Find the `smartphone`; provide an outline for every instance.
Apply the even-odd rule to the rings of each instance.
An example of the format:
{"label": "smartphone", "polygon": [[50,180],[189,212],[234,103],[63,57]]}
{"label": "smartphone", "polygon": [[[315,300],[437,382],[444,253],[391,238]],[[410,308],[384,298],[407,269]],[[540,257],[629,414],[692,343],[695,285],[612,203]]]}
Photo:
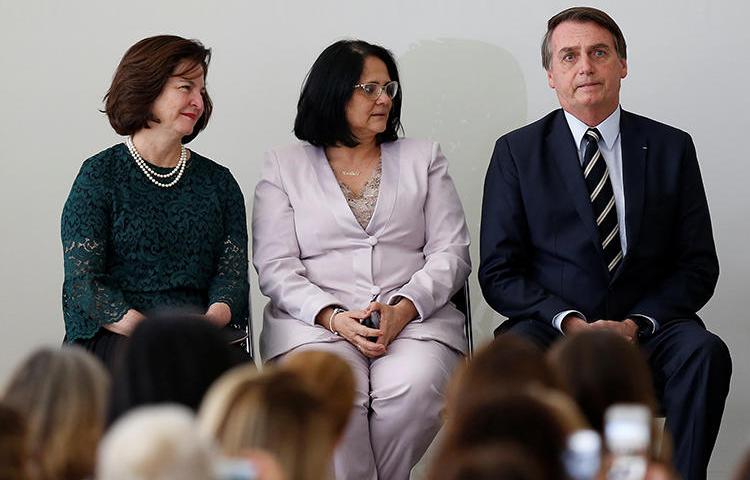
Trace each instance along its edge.
{"label": "smartphone", "polygon": [[651,431],[651,412],[645,405],[635,404],[615,404],[607,409],[605,416],[605,435],[606,443],[610,456],[610,463],[606,476],[607,480],[645,480],[648,464],[648,455]]}
{"label": "smartphone", "polygon": [[[380,324],[380,312],[374,310],[369,316],[361,320],[361,324],[369,328],[378,329]],[[367,337],[368,341],[376,342],[378,337]],[[371,298],[369,303],[376,301],[379,295],[377,294]]]}

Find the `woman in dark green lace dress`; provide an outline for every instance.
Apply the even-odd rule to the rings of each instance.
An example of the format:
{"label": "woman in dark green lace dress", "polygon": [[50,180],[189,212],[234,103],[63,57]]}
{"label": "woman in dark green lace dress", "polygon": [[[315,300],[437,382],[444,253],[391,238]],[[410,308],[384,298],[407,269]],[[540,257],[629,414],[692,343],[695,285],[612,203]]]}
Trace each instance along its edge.
{"label": "woman in dark green lace dress", "polygon": [[213,107],[204,85],[211,52],[196,41],[173,36],[155,36],[136,43],[124,54],[105,99],[105,110],[116,133],[127,136],[127,140],[86,159],[72,187],[61,217],[65,275],[62,298],[67,341],[84,345],[111,366],[116,352],[139,322],[156,311],[175,309],[201,312],[213,324],[243,328],[248,322],[247,230],[243,195],[228,169],[184,147],[207,125]]}

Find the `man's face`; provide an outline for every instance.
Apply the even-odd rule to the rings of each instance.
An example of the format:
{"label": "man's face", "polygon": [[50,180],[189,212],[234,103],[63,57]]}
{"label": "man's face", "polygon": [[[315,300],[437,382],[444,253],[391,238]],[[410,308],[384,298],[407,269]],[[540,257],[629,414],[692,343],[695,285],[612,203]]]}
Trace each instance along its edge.
{"label": "man's face", "polygon": [[619,57],[616,51],[612,34],[607,30],[595,23],[589,22],[583,23],[567,21],[557,26],[553,32],[550,40],[551,60],[547,74],[549,86],[556,91],[559,101],[563,109],[585,122],[592,121],[599,123],[615,110],[619,103],[620,82],[627,74],[627,61]]}

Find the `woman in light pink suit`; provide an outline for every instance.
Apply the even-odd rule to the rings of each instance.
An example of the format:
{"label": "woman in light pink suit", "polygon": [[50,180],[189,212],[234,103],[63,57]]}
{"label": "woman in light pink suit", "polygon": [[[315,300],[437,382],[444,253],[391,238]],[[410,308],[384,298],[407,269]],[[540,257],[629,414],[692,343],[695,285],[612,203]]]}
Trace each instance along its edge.
{"label": "woman in light pink suit", "polygon": [[341,355],[351,366],[358,381],[353,415],[334,458],[337,479],[407,479],[414,464],[419,460],[440,427],[444,387],[455,366],[462,360],[466,347],[462,315],[448,300],[464,283],[470,271],[469,238],[462,207],[438,144],[428,141],[398,138],[402,93],[395,61],[387,49],[361,41],[346,40],[334,43],[321,54],[310,71],[299,100],[294,134],[305,142],[273,150],[266,155],[262,178],[256,187],[253,216],[253,259],[262,292],[271,299],[265,309],[261,346],[263,358],[268,361],[298,350],[325,350]]}

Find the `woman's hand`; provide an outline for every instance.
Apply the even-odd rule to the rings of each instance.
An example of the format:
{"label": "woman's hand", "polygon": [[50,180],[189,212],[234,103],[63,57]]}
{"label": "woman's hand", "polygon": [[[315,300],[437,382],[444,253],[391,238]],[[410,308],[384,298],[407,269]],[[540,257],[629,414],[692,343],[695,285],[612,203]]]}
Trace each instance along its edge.
{"label": "woman's hand", "polygon": [[206,319],[211,323],[220,327],[226,326],[231,320],[232,313],[230,307],[226,303],[218,302],[210,305],[205,315]]}
{"label": "woman's hand", "polygon": [[316,322],[326,328],[337,333],[348,341],[353,345],[364,355],[370,358],[375,358],[384,354],[386,350],[384,345],[373,342],[367,339],[367,337],[379,337],[381,334],[381,330],[366,327],[359,322],[370,314],[363,310],[344,311],[332,316],[334,309],[333,307],[327,307],[316,315]]}
{"label": "woman's hand", "polygon": [[136,310],[130,308],[123,317],[119,321],[112,323],[103,325],[103,328],[117,334],[129,337],[138,324],[145,319],[145,316]]}
{"label": "woman's hand", "polygon": [[397,304],[393,305],[389,305],[376,302],[372,302],[368,307],[366,311],[368,316],[372,311],[378,311],[380,314],[380,322],[379,326],[381,333],[378,338],[377,343],[386,347],[400,334],[404,327],[416,317],[418,313],[413,303],[408,298],[401,298]]}

